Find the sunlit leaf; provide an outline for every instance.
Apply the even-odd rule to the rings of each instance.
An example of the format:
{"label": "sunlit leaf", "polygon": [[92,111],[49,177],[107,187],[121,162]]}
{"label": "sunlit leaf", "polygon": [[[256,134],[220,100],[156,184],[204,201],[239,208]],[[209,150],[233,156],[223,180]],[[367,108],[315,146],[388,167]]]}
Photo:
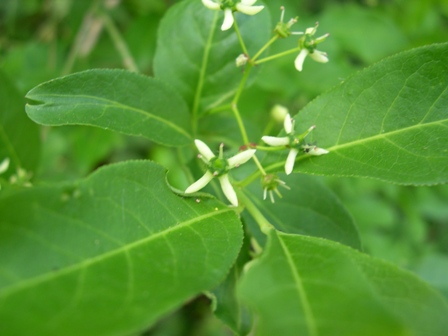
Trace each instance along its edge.
{"label": "sunlit leaf", "polygon": [[86,179],[70,185],[47,187],[36,187],[19,190],[5,189],[0,196],[0,335],[25,335],[31,333],[37,335],[97,335],[128,334],[145,329],[163,315],[173,310],[204,290],[210,290],[221,282],[236,258],[242,242],[241,223],[233,210],[212,198],[185,198],[174,194],[165,182],[165,171],[160,165],[146,161],[135,161],[105,167]]}
{"label": "sunlit leaf", "polygon": [[[312,125],[317,125],[308,141],[317,140],[317,145],[330,150],[330,154],[309,158],[304,155],[298,160],[293,171],[325,175],[369,177],[397,183],[418,185],[448,182],[448,89],[448,44],[438,44],[407,51],[384,60],[352,77],[339,86],[317,98],[296,116],[296,126],[299,133]],[[272,166],[280,170],[282,161]]]}
{"label": "sunlit leaf", "polygon": [[71,124],[95,126],[137,136],[142,136],[161,144],[176,146],[184,145],[190,143],[190,124],[187,106],[181,97],[172,89],[160,80],[121,70],[112,70],[96,69],[82,72],[56,79],[42,84],[29,91],[26,97],[32,101],[26,105],[26,111],[29,117],[36,122],[46,125],[58,126]]}
{"label": "sunlit leaf", "polygon": [[448,327],[448,306],[439,294],[413,275],[394,266],[368,256],[340,244],[318,238],[287,234],[271,231],[267,247],[262,256],[248,267],[239,288],[239,293],[257,315],[258,324],[255,328],[255,335],[293,335],[332,336],[336,335],[353,336],[390,336],[404,335],[425,336],[429,335],[444,336]]}

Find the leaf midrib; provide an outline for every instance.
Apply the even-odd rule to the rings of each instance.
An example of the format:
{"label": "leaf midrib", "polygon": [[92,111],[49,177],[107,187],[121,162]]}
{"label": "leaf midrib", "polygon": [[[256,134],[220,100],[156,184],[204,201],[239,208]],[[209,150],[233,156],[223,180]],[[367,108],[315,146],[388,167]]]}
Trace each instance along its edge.
{"label": "leaf midrib", "polygon": [[303,308],[306,321],[306,325],[310,336],[318,336],[317,326],[308,300],[306,292],[301,279],[300,275],[292,257],[287,247],[281,237],[281,233],[277,232],[276,233],[291,270],[292,275],[295,283],[299,298]]}
{"label": "leaf midrib", "polygon": [[[329,150],[331,156],[331,152],[340,149],[345,148],[349,148],[353,146],[384,138],[386,138],[391,135],[395,135],[401,133],[411,130],[415,128],[424,127],[438,124],[447,128],[448,126],[443,124],[448,121],[448,119],[446,120],[440,120],[428,123],[422,124],[418,124],[397,130],[375,135],[370,137],[365,138],[356,140],[339,145],[336,145],[325,149]],[[284,162],[277,162],[265,167],[266,171],[272,171],[282,166],[284,166]],[[310,157],[309,155],[304,155],[298,157],[295,162],[298,162],[306,159]],[[256,172],[253,179],[257,178],[260,172]],[[248,181],[252,182],[252,179]]]}
{"label": "leaf midrib", "polygon": [[[73,95],[51,94],[43,94],[45,95],[31,96],[27,96],[27,98],[34,99],[41,97],[71,98],[75,97],[78,98],[90,99],[108,103],[109,105],[103,104],[97,104],[100,106],[104,107],[104,105],[107,107],[117,107],[133,111],[143,115],[148,118],[157,120],[167,125],[173,129],[184,135],[188,138],[191,138],[190,134],[188,133],[177,125],[168,120],[155,115],[148,112],[144,110],[127,105],[108,99],[94,96],[84,95]],[[26,104],[27,107],[33,107],[37,105]],[[79,104],[76,105],[87,105],[87,103]]]}
{"label": "leaf midrib", "polygon": [[24,288],[32,286],[59,276],[64,275],[77,270],[82,269],[106,259],[122,253],[127,253],[131,250],[147,243],[160,237],[164,237],[171,233],[189,226],[208,218],[210,218],[228,212],[234,211],[230,209],[222,209],[220,210],[211,212],[185,221],[145,238],[119,247],[119,248],[113,250],[91,258],[84,260],[76,264],[67,267],[57,272],[51,272],[39,275],[8,287],[3,290],[0,290],[0,299],[3,299],[7,296]]}

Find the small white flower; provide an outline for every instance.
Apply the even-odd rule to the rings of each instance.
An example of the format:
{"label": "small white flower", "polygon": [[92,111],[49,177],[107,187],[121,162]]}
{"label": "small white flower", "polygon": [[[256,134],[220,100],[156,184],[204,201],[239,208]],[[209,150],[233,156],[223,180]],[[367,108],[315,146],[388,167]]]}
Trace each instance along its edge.
{"label": "small white flower", "polygon": [[[296,136],[294,130],[294,124],[289,114],[287,114],[284,120],[284,128],[287,136],[281,137],[263,136],[262,139],[265,143],[271,146],[289,146],[290,148],[285,164],[285,173],[288,175],[292,173],[295,162],[296,157],[299,152],[298,146],[303,140],[316,126],[312,126],[306,131],[302,134]],[[303,150],[311,155],[319,156],[320,155],[326,154],[329,152],[327,150],[319,148],[315,146],[305,145],[302,146]]]}
{"label": "small white flower", "polygon": [[247,55],[243,54],[241,54],[236,58],[235,62],[237,67],[240,67],[246,65],[246,64],[248,60],[249,59]]}
{"label": "small white flower", "polygon": [[299,45],[302,49],[296,58],[294,63],[297,70],[302,71],[305,58],[309,55],[314,61],[321,63],[326,63],[329,61],[328,57],[326,53],[318,50],[316,48],[317,45],[325,40],[329,35],[329,33],[314,39],[313,37],[317,30],[318,23],[313,27],[307,28],[303,37],[299,41]]}
{"label": "small white flower", "polygon": [[229,180],[228,174],[229,170],[233,169],[246,162],[255,154],[256,149],[250,149],[239,153],[228,159],[223,158],[223,144],[220,145],[219,157],[216,157],[207,145],[200,140],[196,139],[195,144],[200,154],[198,155],[207,165],[207,172],[198,180],[188,187],[185,191],[185,193],[192,193],[198,191],[203,188],[215,177],[217,177],[219,181],[224,194],[231,204],[238,207],[238,201],[237,196]]}
{"label": "small white flower", "polygon": [[224,31],[230,29],[234,22],[233,12],[236,11],[249,15],[254,15],[260,12],[265,6],[252,6],[257,0],[242,0],[234,5],[233,2],[221,0],[220,2],[216,2],[213,0],[202,0],[202,3],[208,8],[212,10],[224,10],[224,20],[220,30]]}
{"label": "small white flower", "polygon": [[285,7],[283,6],[280,7],[281,13],[280,20],[277,24],[274,29],[274,32],[281,38],[285,38],[291,35],[302,35],[305,33],[301,32],[291,32],[290,28],[297,22],[298,17],[294,18],[291,18],[286,24],[284,21]]}
{"label": "small white flower", "polygon": [[7,171],[8,167],[9,169],[10,160],[9,158],[5,158],[0,164],[0,174],[1,174]]}
{"label": "small white flower", "polygon": [[269,192],[270,199],[272,203],[275,203],[274,194],[273,196],[274,191],[276,193],[278,197],[282,198],[281,194],[278,190],[278,186],[280,186],[286,189],[290,190],[290,189],[286,184],[284,181],[280,180],[276,174],[268,174],[263,176],[261,181],[263,189],[263,200],[266,200],[267,195]]}

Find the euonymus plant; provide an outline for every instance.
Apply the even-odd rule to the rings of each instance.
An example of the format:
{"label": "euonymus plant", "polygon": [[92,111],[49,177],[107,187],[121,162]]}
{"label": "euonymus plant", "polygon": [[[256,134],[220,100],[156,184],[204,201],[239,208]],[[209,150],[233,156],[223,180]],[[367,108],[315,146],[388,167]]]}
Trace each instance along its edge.
{"label": "euonymus plant", "polygon": [[[268,123],[248,123],[244,116],[252,111],[239,102],[264,68],[293,53],[290,76],[301,76],[308,64],[331,62],[331,55],[324,52],[328,34],[320,34],[318,24],[305,26],[282,7],[272,19],[263,5],[253,0],[185,0],[171,7],[160,23],[152,78],[129,70],[94,69],[72,74],[43,83],[27,93],[26,116],[20,97],[1,74],[0,100],[16,101],[2,117],[0,160],[1,179],[0,204],[0,335],[137,335],[204,292],[211,299],[215,315],[237,335],[392,336],[402,335],[439,336],[448,334],[448,305],[441,295],[412,273],[363,253],[358,231],[350,215],[330,190],[312,175],[361,177],[414,186],[441,184],[448,182],[448,44],[429,45],[393,55],[351,76],[298,111],[290,111],[273,101]],[[27,116],[36,123],[49,126],[89,125],[151,140],[152,148],[173,148],[182,180],[178,185],[170,185],[164,165],[150,160],[125,161],[100,167],[85,179],[51,184],[34,182],[30,179],[37,160],[31,143],[21,140],[25,134],[37,138],[37,129],[23,121]],[[295,40],[295,47],[270,53],[270,47],[285,39]]]}

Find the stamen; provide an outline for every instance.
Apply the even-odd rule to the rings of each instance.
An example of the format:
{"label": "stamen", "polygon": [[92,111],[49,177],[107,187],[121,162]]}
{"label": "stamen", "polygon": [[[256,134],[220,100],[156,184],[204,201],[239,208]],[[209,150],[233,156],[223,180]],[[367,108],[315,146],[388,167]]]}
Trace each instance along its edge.
{"label": "stamen", "polygon": [[281,11],[280,22],[283,22],[285,12],[285,8],[286,7],[282,6],[280,8]]}

